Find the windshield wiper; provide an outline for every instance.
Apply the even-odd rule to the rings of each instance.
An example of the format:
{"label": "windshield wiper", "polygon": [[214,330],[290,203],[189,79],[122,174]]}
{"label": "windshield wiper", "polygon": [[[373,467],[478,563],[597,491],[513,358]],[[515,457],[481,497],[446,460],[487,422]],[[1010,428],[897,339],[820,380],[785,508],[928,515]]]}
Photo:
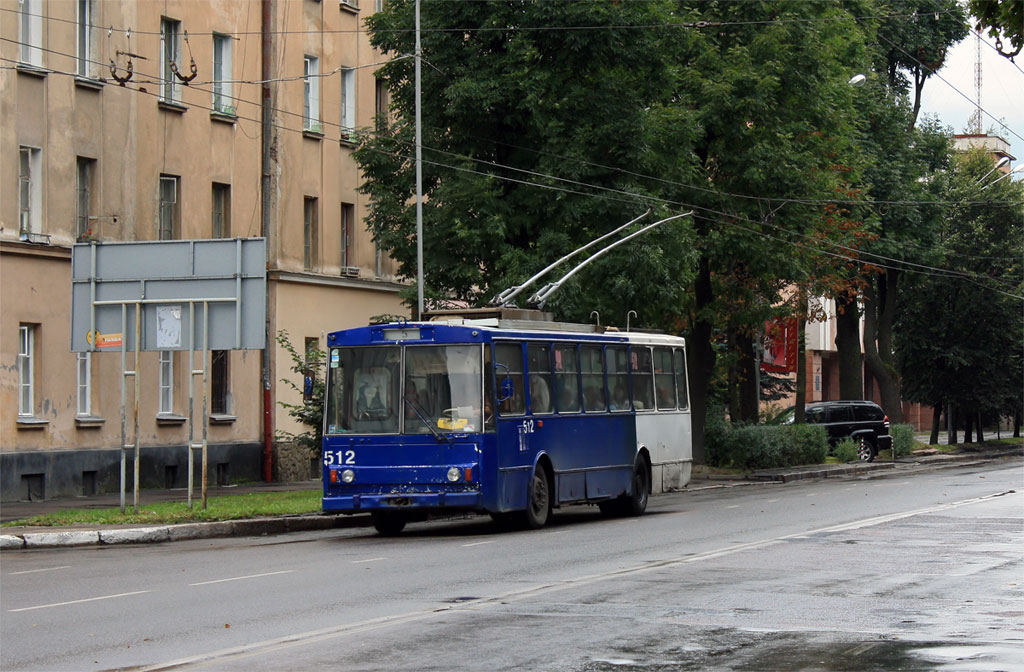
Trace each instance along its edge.
{"label": "windshield wiper", "polygon": [[409,406],[420,420],[434,436],[437,441],[446,441],[451,445],[453,442],[450,436],[442,436],[431,424],[424,416],[422,409],[410,399],[404,396],[403,399]]}

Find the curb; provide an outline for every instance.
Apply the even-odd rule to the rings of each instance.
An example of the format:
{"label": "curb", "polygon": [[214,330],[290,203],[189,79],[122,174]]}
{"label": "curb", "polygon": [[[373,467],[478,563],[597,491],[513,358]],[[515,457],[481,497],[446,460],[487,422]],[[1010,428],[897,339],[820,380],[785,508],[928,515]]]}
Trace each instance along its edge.
{"label": "curb", "polygon": [[283,533],[340,528],[364,527],[370,525],[369,516],[310,515],[198,523],[193,523],[121,529],[27,533],[20,535],[0,535],[0,550],[10,550],[134,544],[147,544],[196,539],[242,536],[264,536]]}

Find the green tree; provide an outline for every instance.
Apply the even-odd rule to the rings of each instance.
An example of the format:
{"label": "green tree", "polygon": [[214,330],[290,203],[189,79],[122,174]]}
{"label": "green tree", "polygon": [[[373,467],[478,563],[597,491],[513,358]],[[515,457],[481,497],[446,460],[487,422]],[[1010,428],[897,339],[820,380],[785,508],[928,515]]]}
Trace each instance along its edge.
{"label": "green tree", "polygon": [[979,149],[955,161],[941,183],[948,200],[957,204],[946,211],[934,252],[938,265],[949,272],[912,276],[900,296],[897,323],[896,353],[906,398],[934,406],[948,405],[957,409],[962,417],[976,417],[978,413],[1011,413],[1024,403],[1020,382],[1024,335],[1021,328],[1024,288],[1024,186],[1005,179],[993,185],[992,158]]}
{"label": "green tree", "polygon": [[309,347],[304,353],[300,353],[291,342],[288,332],[283,330],[277,334],[275,341],[288,352],[291,362],[290,370],[297,375],[298,382],[291,378],[281,378],[283,383],[302,396],[304,402],[297,404],[281,401],[277,402],[287,410],[290,416],[309,428],[307,432],[295,433],[279,431],[279,438],[297,443],[315,453],[321,449],[322,441],[325,386],[324,372],[326,357],[326,353],[317,347]]}
{"label": "green tree", "polygon": [[[996,40],[996,48],[1005,57],[1012,59],[1024,50],[1024,3],[1019,0],[969,0],[968,6],[971,13],[977,20],[976,28],[980,31],[987,28],[988,34]],[[1007,37],[1011,45],[1009,50],[1004,50],[1002,39]]]}

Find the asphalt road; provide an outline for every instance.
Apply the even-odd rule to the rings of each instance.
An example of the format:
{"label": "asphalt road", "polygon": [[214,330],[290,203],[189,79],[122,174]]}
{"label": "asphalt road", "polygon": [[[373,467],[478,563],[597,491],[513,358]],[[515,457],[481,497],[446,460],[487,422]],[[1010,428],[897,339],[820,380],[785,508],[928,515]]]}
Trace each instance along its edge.
{"label": "asphalt road", "polygon": [[4,554],[0,574],[0,669],[9,670],[205,669],[222,670],[340,669],[349,670],[674,670],[697,669],[777,670],[918,669],[1024,670],[1024,472],[1019,456],[979,466],[868,478],[740,487],[653,497],[648,515],[637,519],[605,519],[593,508],[578,508],[557,514],[546,530],[502,532],[481,518],[414,524],[398,539],[381,538],[369,529],[334,530],[258,538],[200,540],[148,546],[37,550]]}

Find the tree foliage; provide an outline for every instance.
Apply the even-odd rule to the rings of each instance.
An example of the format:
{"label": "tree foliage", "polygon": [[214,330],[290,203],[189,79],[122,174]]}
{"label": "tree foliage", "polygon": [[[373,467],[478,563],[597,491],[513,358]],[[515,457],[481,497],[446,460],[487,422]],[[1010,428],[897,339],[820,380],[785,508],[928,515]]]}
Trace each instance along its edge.
{"label": "tree foliage", "polygon": [[1007,179],[993,185],[992,160],[983,151],[975,151],[954,162],[940,184],[949,200],[958,204],[945,212],[935,249],[936,261],[948,273],[915,276],[900,296],[897,324],[896,352],[906,398],[930,405],[949,404],[969,413],[1010,413],[1023,403],[1021,359],[1024,340],[1021,329],[1024,287],[1024,187]]}
{"label": "tree foliage", "polygon": [[[988,29],[988,34],[996,40],[996,48],[1002,55],[1011,59],[1020,53],[1024,47],[1024,3],[1017,0],[969,0],[968,6],[972,15],[976,17],[978,30]],[[1004,47],[1003,38],[1007,38],[1010,43],[1010,47]]]}

